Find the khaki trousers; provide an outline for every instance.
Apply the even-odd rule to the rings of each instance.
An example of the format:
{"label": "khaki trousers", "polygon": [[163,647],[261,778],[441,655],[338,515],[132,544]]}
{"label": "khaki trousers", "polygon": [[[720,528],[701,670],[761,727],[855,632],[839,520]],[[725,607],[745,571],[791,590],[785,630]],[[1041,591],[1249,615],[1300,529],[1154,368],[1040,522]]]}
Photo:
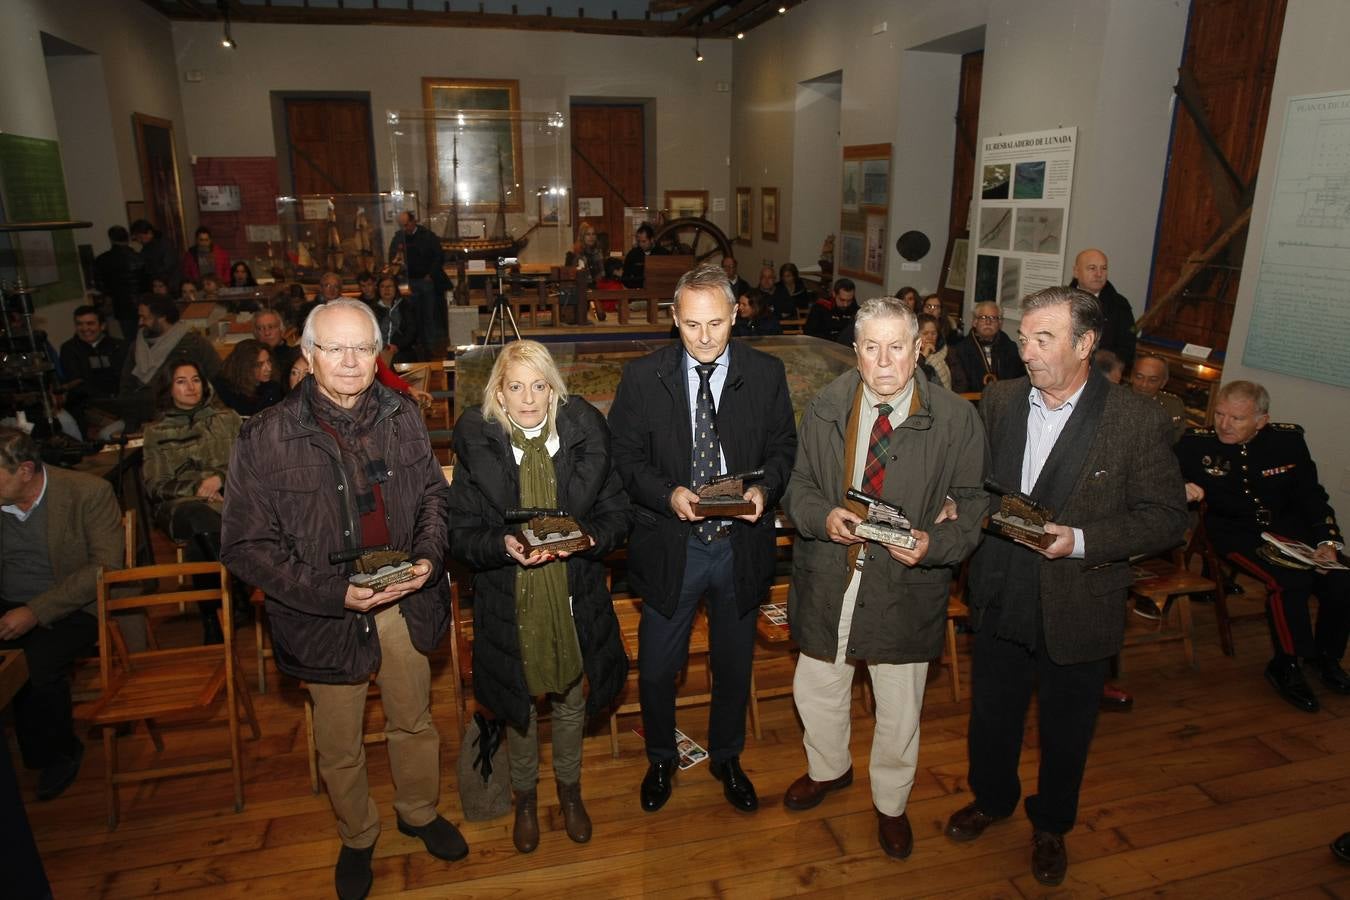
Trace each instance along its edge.
{"label": "khaki trousers", "polygon": [[[386,723],[385,733],[395,791],[395,811],[406,824],[419,828],[435,819],[439,785],[439,737],[430,713],[430,675],[428,659],[412,645],[406,623],[396,603],[375,613],[375,627],[380,641],[381,663],[375,679],[380,688]],[[314,707],[314,727],[319,766],[338,824],[338,832],[344,845],[360,850],[374,845],[380,831],[379,813],[368,788],[363,730],[368,682],[353,684],[308,684]]]}
{"label": "khaki trousers", "polygon": [[[583,679],[579,677],[563,694],[548,694],[551,701],[553,767],[556,780],[565,784],[577,784],[580,779],[585,719],[585,700],[582,684]],[[521,792],[533,790],[537,786],[540,761],[536,705],[531,701],[527,728],[523,731],[512,725],[508,737],[509,768],[512,790]]]}
{"label": "khaki trousers", "polygon": [[[852,684],[857,660],[847,659],[846,652],[859,579],[855,576],[843,599],[835,659],[827,661],[800,654],[794,674],[793,697],[803,724],[809,776],[815,781],[828,781],[842,776],[853,765],[850,752]],[[905,811],[917,767],[921,713],[928,662],[911,664],[868,664],[876,707],[876,719],[869,769],[873,801],[879,812],[894,817]]]}

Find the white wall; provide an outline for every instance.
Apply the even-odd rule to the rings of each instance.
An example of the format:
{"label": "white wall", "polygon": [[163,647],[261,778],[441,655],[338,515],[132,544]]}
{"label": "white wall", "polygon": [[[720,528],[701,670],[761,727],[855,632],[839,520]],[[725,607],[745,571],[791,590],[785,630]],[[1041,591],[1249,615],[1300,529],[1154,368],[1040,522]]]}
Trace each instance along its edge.
{"label": "white wall", "polygon": [[[510,32],[493,30],[395,27],[233,25],[238,50],[221,49],[219,24],[174,22],[173,38],[180,69],[201,71],[202,82],[181,84],[191,153],[203,156],[276,156],[270,99],[271,91],[369,91],[372,112],[377,171],[381,188],[389,186],[392,153],[383,117],[386,111],[422,109],[422,77],[519,79],[522,112],[567,112],[571,97],[654,98],[657,170],[649,203],[659,207],[666,189],[705,188],[732,207],[728,175],[730,91],[718,92],[716,83],[731,81],[731,50],[726,41],[703,41],[704,63],[695,63],[692,41],[616,37],[553,32]],[[730,226],[729,211],[709,216],[725,230]],[[563,166],[569,165],[564,133]]]}
{"label": "white wall", "polygon": [[[826,78],[797,85],[794,114],[792,198],[796,226],[792,231],[790,259],[802,266],[816,265],[825,236],[837,231],[841,203],[840,190],[835,180],[823,176],[835,168],[842,152],[839,137],[842,85],[839,79]],[[752,215],[752,233],[757,229],[759,222],[756,210]]]}
{"label": "white wall", "polygon": [[90,243],[100,252],[108,247],[107,229],[114,224],[127,225],[125,199],[119,176],[118,157],[101,56],[91,54],[50,56],[46,59],[48,80],[52,96],[70,210],[76,217],[92,221],[93,228],[76,232],[76,243]]}
{"label": "white wall", "polygon": [[1301,0],[1289,4],[1285,17],[1246,250],[1224,369],[1224,381],[1246,379],[1264,383],[1272,397],[1272,420],[1302,424],[1314,460],[1319,464],[1319,475],[1343,526],[1350,517],[1350,425],[1345,414],[1350,407],[1350,389],[1245,366],[1242,361],[1251,325],[1251,312],[1258,277],[1287,102],[1290,97],[1332,90],[1350,90],[1350,58],[1344,53],[1344,36],[1350,32],[1350,7],[1341,0]]}

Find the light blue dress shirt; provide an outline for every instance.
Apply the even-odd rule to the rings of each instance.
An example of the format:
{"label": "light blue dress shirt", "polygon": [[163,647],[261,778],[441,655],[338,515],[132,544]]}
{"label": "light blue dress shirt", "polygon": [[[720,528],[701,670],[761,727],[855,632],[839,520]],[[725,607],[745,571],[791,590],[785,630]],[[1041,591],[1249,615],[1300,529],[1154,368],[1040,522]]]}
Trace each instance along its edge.
{"label": "light blue dress shirt", "polygon": [[[1077,405],[1086,386],[1085,383],[1059,407],[1054,409],[1047,405],[1039,388],[1032,387],[1029,396],[1029,410],[1026,429],[1027,437],[1023,457],[1021,480],[1021,492],[1030,494],[1064,428]],[[1083,533],[1080,528],[1073,528],[1074,546],[1069,558],[1083,558],[1085,550]]]}

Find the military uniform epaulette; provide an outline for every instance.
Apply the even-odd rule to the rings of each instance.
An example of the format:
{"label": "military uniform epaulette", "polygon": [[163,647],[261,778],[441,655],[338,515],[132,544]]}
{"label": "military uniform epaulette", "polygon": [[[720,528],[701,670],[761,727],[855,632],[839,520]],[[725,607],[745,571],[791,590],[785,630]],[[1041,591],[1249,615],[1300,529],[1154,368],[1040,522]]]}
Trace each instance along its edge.
{"label": "military uniform epaulette", "polygon": [[1300,425],[1293,423],[1269,423],[1267,427],[1277,431],[1304,434],[1304,428]]}

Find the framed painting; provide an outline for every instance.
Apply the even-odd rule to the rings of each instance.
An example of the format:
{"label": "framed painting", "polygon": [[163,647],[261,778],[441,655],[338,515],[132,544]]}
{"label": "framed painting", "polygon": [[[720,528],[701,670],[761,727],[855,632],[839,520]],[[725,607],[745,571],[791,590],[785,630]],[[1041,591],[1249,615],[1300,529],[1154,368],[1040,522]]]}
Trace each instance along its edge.
{"label": "framed painting", "polygon": [[664,195],[665,200],[664,207],[668,211],[670,219],[685,218],[704,218],[708,210],[708,202],[709,192],[705,190],[667,190]]}
{"label": "framed painting", "polygon": [[495,212],[504,201],[506,212],[524,213],[521,127],[519,119],[519,81],[428,77],[422,79],[424,109],[437,114],[426,129],[430,209],[447,209],[456,198],[460,212]]}
{"label": "framed painting", "polygon": [[172,121],[134,112],[133,125],[147,218],[180,249],[187,246],[184,225],[178,164],[176,154],[173,125]]}
{"label": "framed painting", "polygon": [[774,187],[763,187],[761,191],[761,225],[762,239],[766,241],[778,241],[778,219],[779,215],[778,196],[778,189]]}
{"label": "framed painting", "polygon": [[753,237],[752,220],[752,187],[737,187],[735,195],[736,233],[734,238],[736,243],[742,245],[750,245]]}

